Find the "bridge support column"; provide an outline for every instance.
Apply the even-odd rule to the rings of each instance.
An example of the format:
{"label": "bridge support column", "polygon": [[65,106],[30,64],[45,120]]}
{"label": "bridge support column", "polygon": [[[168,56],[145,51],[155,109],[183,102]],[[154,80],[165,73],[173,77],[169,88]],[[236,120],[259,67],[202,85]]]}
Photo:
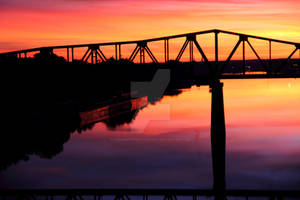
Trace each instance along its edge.
{"label": "bridge support column", "polygon": [[242,70],[244,76],[245,74],[245,68],[246,64],[245,57],[245,41],[244,40],[242,41],[243,47],[243,63]]}
{"label": "bridge support column", "polygon": [[121,59],[121,44],[115,44],[115,60],[117,61]]}
{"label": "bridge support column", "polygon": [[88,49],[84,55],[82,59],[82,62],[87,62],[90,57],[91,57],[91,63],[94,64],[98,63],[98,58],[100,58],[102,62],[106,62],[107,60],[105,56],[101,50],[100,49],[99,45],[92,45],[88,47]]}
{"label": "bridge support column", "polygon": [[67,61],[70,62],[69,52],[69,48],[67,48]]}
{"label": "bridge support column", "polygon": [[249,41],[248,40],[248,37],[245,35],[240,35],[239,38],[238,42],[236,44],[228,57],[225,62],[222,66],[220,72],[219,72],[220,74],[224,72],[224,71],[228,65],[232,57],[238,48],[241,42],[243,43],[243,65],[242,70],[244,75],[245,65],[245,42]]}
{"label": "bridge support column", "polygon": [[193,44],[195,43],[191,42],[189,43],[190,47],[190,62],[193,62],[194,61],[193,48]]}
{"label": "bridge support column", "polygon": [[245,74],[246,61],[245,58],[245,42],[248,42],[248,37],[244,35],[240,35],[240,39],[239,39],[242,43],[242,55],[243,53],[242,57],[243,61],[242,68],[242,72],[244,76]]}
{"label": "bridge support column", "polygon": [[164,40],[164,47],[165,59],[165,63],[169,61],[169,39],[165,39],[167,40]]}
{"label": "bridge support column", "polygon": [[211,143],[212,155],[213,177],[213,188],[216,194],[215,197],[216,200],[222,199],[223,200],[225,199],[226,179],[225,171],[226,137],[225,118],[224,114],[223,91],[223,83],[220,83],[218,79],[210,84],[210,90],[212,94],[211,111]]}
{"label": "bridge support column", "polygon": [[272,51],[272,43],[269,39],[269,73],[272,73],[273,69],[272,71],[272,53],[271,55]]}
{"label": "bridge support column", "polygon": [[215,34],[215,70],[213,71],[218,71],[219,63],[218,58],[219,58],[218,54],[219,56],[218,51],[218,36],[219,32],[217,31],[213,34]]}
{"label": "bridge support column", "polygon": [[71,51],[72,63],[74,60],[74,46],[73,48],[72,46]]}
{"label": "bridge support column", "polygon": [[140,51],[139,49],[140,53],[140,63],[145,63],[145,47],[140,47]]}
{"label": "bridge support column", "polygon": [[147,42],[138,42],[136,47],[132,53],[129,59],[130,62],[133,62],[137,54],[140,53],[140,63],[145,63],[145,50],[146,52],[150,58],[154,63],[158,63],[157,59],[155,57],[147,45]]}
{"label": "bridge support column", "polygon": [[206,64],[207,62],[209,69],[211,75],[212,73],[212,69],[211,65],[206,56],[204,52],[200,46],[197,40],[196,39],[196,35],[194,34],[189,34],[191,35],[187,35],[186,40],[183,45],[176,59],[176,61],[180,61],[181,58],[188,44],[190,44],[190,61],[192,62],[194,59],[193,49],[193,45],[195,45],[195,46],[201,55],[202,57],[202,61],[203,59]]}

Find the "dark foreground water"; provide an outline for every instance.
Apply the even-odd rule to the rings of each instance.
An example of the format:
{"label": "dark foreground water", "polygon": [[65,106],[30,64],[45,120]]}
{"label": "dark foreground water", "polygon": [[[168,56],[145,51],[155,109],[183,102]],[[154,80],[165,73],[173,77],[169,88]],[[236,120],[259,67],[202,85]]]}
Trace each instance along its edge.
{"label": "dark foreground water", "polygon": [[[21,161],[0,172],[0,188],[145,188],[196,188],[207,189],[212,188],[213,182],[210,136],[210,119],[211,97],[208,86],[194,87],[190,89],[184,89],[182,93],[176,96],[166,96],[154,104],[149,104],[139,111],[131,123],[119,126],[114,129],[109,128],[102,122],[96,123],[91,130],[71,134],[71,138],[64,144],[62,152],[50,159],[44,159],[34,155],[30,156],[28,161]],[[272,80],[224,80],[224,96],[227,138],[226,153],[226,182],[228,189],[300,189],[300,79],[274,79]]]}

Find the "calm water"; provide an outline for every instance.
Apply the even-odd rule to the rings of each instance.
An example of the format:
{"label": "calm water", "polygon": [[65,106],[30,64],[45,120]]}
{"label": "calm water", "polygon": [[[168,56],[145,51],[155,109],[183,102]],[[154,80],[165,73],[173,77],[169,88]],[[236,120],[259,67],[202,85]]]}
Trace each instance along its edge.
{"label": "calm water", "polygon": [[[90,130],[72,134],[70,140],[64,144],[64,151],[51,159],[43,159],[37,156],[30,156],[29,161],[21,161],[0,173],[0,188],[199,188],[203,189],[212,188],[213,182],[210,136],[210,120],[211,96],[208,86],[194,87],[186,89],[178,96],[165,96],[157,103],[148,105],[137,113],[135,120],[131,123],[120,126],[115,129],[108,129],[104,123],[98,123]],[[270,79],[268,80],[224,80],[224,94],[226,129],[227,133],[226,160],[226,180],[228,189],[300,189],[300,79]]]}

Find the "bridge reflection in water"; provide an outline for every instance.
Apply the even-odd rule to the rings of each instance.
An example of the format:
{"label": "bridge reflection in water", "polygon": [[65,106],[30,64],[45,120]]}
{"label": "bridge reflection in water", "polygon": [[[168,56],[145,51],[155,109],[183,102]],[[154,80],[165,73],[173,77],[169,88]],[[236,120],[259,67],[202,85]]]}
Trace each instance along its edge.
{"label": "bridge reflection in water", "polygon": [[139,110],[147,106],[148,102],[147,97],[142,97],[140,98],[139,98],[128,100],[114,104],[94,109],[89,111],[81,112],[80,114],[81,122],[80,126],[82,127],[87,126],[94,123],[100,122],[114,118],[123,114],[130,112]]}
{"label": "bridge reflection in water", "polygon": [[[41,197],[48,199],[64,198],[71,199],[88,199],[92,198],[97,199],[110,199],[121,200],[140,199],[157,198],[167,200],[176,200],[185,197],[190,197],[194,200],[204,197],[213,197],[216,199],[225,199],[229,197],[243,197],[246,199],[253,197],[267,197],[270,199],[283,199],[284,197],[295,198],[300,198],[300,191],[282,191],[260,190],[226,190],[225,160],[226,154],[226,134],[223,97],[223,84],[219,81],[212,81],[207,83],[203,83],[186,80],[184,84],[171,82],[172,87],[168,87],[164,94],[179,94],[173,90],[183,88],[188,88],[192,85],[209,85],[211,93],[211,143],[213,175],[213,189],[209,190],[193,189],[80,189],[72,190],[68,189],[30,190],[0,190],[1,197],[27,199],[33,199]],[[109,123],[108,121],[128,113],[135,113],[149,104],[148,96],[133,98],[129,94],[125,95],[123,94],[113,102],[103,103],[103,105],[94,105],[95,109],[90,105],[85,105],[79,113],[81,119],[80,124],[81,129],[97,122],[104,122]]]}

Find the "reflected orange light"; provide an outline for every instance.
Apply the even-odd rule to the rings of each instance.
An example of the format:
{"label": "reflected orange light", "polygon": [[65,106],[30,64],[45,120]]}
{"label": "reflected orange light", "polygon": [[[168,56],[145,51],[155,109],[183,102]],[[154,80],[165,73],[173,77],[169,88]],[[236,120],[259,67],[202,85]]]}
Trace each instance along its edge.
{"label": "reflected orange light", "polygon": [[[265,137],[299,136],[300,132],[300,79],[259,79],[255,80],[223,80],[224,86],[224,96],[225,118],[228,138],[232,134],[237,133],[241,135],[236,137],[249,138],[267,136]],[[166,133],[170,134],[175,133],[179,133],[189,135],[188,133],[208,133],[210,129],[211,103],[211,97],[208,86],[202,86],[200,87],[193,87],[176,96],[166,96],[159,102],[154,105],[149,105],[138,113],[136,118],[131,124],[116,129],[116,131],[107,131],[102,123],[97,124],[94,130],[96,132],[114,134],[132,134],[153,135]]]}

